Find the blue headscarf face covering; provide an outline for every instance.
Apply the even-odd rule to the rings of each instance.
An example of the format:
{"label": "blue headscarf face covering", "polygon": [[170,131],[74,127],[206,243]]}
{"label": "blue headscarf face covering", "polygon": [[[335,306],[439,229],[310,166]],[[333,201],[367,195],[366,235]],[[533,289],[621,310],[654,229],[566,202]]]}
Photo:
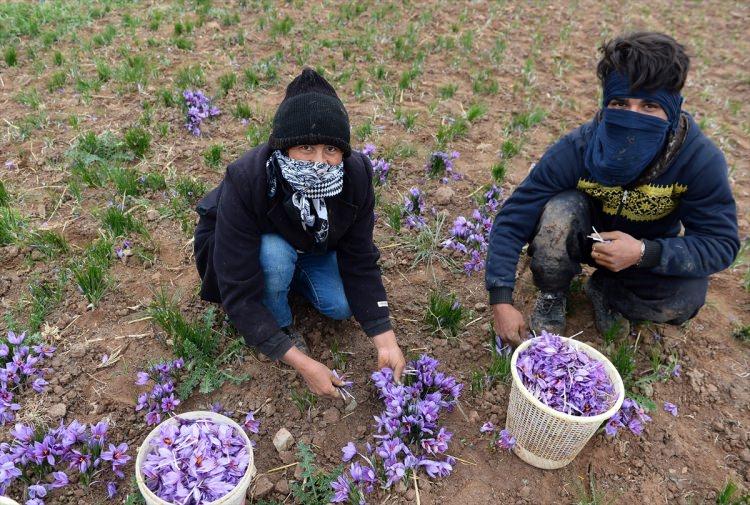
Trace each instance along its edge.
{"label": "blue headscarf face covering", "polygon": [[[678,127],[682,99],[681,95],[661,90],[650,92],[639,90],[635,92],[631,91],[627,77],[612,71],[605,82],[601,119],[587,146],[584,162],[586,168],[596,181],[607,186],[623,186],[635,181],[661,151],[670,132]],[[668,121],[650,115],[631,111],[606,108],[610,101],[615,98],[638,98],[659,103],[667,115]]]}

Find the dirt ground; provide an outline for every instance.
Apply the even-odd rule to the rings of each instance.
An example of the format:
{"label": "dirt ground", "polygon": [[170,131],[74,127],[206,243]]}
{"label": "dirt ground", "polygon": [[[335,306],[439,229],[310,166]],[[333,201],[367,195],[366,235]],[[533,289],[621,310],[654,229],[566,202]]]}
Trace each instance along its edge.
{"label": "dirt ground", "polygon": [[[684,105],[727,157],[743,243],[750,233],[750,40],[747,36],[750,6],[743,2],[593,2],[321,2],[213,2],[206,20],[186,36],[195,46],[185,51],[172,44],[174,22],[200,18],[195,2],[111,2],[109,11],[65,32],[47,48],[29,34],[14,39],[20,53],[16,67],[0,62],[1,160],[0,177],[13,197],[11,202],[34,226],[59,230],[77,254],[101,233],[98,212],[115,196],[110,188],[84,188],[80,203],[69,194],[70,168],[64,154],[84,131],[121,131],[137,122],[150,103],[152,142],[145,159],[130,164],[140,171],[163,173],[169,182],[179,175],[191,175],[211,188],[221,180],[223,168],[208,167],[203,154],[211,145],[223,144],[222,167],[250,148],[247,127],[230,114],[240,102],[251,106],[250,128],[271,118],[289,80],[305,64],[326,69],[350,114],[355,148],[374,143],[380,153],[392,153],[391,175],[381,194],[382,203],[397,202],[412,185],[424,189],[428,204],[449,213],[449,221],[474,209],[473,193],[493,180],[490,171],[505,139],[517,140],[521,151],[510,160],[503,187],[508,195],[552,141],[595,114],[600,93],[594,70],[598,43],[627,29],[664,30],[688,46],[693,60]],[[712,277],[706,306],[684,327],[643,327],[640,336],[639,369],[646,368],[651,347],[678,358],[682,376],[654,386],[652,396],[659,407],[641,439],[625,433],[613,441],[597,435],[572,464],[558,471],[542,471],[490,448],[477,430],[485,420],[503,426],[510,388],[505,383],[475,394],[468,387],[472,372],[486,367],[491,357],[486,345],[491,317],[482,273],[470,276],[438,266],[412,268],[408,229],[397,234],[380,218],[376,234],[397,337],[411,357],[426,351],[467,385],[460,406],[444,423],[454,434],[450,453],[459,459],[451,477],[431,482],[420,478],[421,504],[576,503],[593,476],[598,490],[614,503],[712,503],[727,480],[750,487],[750,347],[731,335],[738,326],[750,324],[750,295],[743,285],[750,258]],[[171,355],[163,332],[148,319],[145,311],[159,286],[180,295],[184,314],[198,315],[208,306],[197,295],[199,279],[193,263],[191,236],[171,217],[147,218],[147,211],[167,205],[168,192],[153,192],[133,211],[146,225],[153,239],[154,264],[135,259],[112,267],[113,285],[93,309],[71,283],[48,317],[45,335],[59,345],[47,394],[24,397],[21,418],[51,421],[50,406],[63,403],[65,421],[111,419],[114,436],[130,443],[132,456],[149,430],[135,409],[135,373],[156,357]],[[327,399],[302,413],[292,401],[292,393],[305,390],[295,373],[247,352],[231,371],[250,374],[251,380],[240,385],[227,384],[210,395],[195,394],[178,411],[205,407],[217,401],[236,412],[260,407],[261,430],[255,454],[258,472],[276,486],[264,498],[292,504],[286,483],[294,478],[294,467],[268,472],[295,460],[274,450],[271,437],[284,426],[299,440],[311,443],[323,468],[332,469],[340,462],[340,448],[350,440],[363,441],[373,433],[372,416],[381,410],[369,377],[376,353],[354,321],[331,323],[295,298],[296,326],[311,340],[312,354],[333,367],[332,344],[350,353],[346,367],[353,377],[358,406],[352,414]],[[190,64],[203,67],[206,94],[218,96],[220,75],[234,70],[238,84],[215,102],[223,112],[198,138],[185,131],[181,109],[161,106],[158,91],[176,88],[178,73]],[[56,50],[64,55],[63,67],[95,76],[95,60],[121,65],[123,51],[150,57],[156,71],[141,89],[119,89],[116,77],[88,95],[77,91],[70,77],[60,90],[47,88],[58,69],[52,59]],[[24,244],[0,247],[0,303],[3,313],[17,310],[32,279],[53,278],[66,263],[63,257],[42,259]],[[455,167],[465,178],[449,182],[454,194],[441,205],[434,196],[441,183],[424,178],[424,163],[435,144],[436,130],[477,102],[486,106],[486,113],[448,146],[461,153]],[[428,292],[437,285],[455,294],[472,313],[456,341],[432,333],[423,322]],[[601,346],[584,293],[572,293],[569,329],[584,331],[580,339]],[[242,70],[279,52],[278,81],[249,90],[243,81]],[[71,488],[48,499],[47,504],[98,504],[107,501],[100,489],[85,492]],[[22,138],[18,133],[26,118],[38,113],[17,97],[37,88],[46,120]],[[527,312],[533,303],[534,288],[522,263],[516,298]],[[515,117],[536,107],[545,111],[544,120],[524,131],[509,129]],[[119,29],[111,44],[85,50],[81,44],[102,32],[108,23]],[[399,81],[422,52],[421,73],[403,90]],[[410,503],[414,491],[380,495],[375,503]],[[167,13],[156,31],[147,26],[150,14],[160,9]],[[677,404],[680,416],[674,418],[659,408],[665,400]],[[63,18],[46,20],[42,32],[64,25]],[[122,356],[109,366],[101,366],[102,354]],[[286,35],[278,25],[287,15],[294,25]],[[403,113],[416,114],[413,128],[404,128]],[[481,73],[498,88],[481,88]],[[440,91],[450,84],[458,85],[452,97]],[[169,126],[165,134],[155,133],[162,122]],[[235,12],[240,22],[222,21]],[[126,26],[134,16],[141,24]],[[129,489],[125,482],[118,503]]]}

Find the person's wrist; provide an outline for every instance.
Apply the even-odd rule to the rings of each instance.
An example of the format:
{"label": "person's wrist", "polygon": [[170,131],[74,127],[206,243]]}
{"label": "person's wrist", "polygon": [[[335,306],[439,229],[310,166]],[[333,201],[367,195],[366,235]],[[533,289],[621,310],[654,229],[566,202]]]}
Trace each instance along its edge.
{"label": "person's wrist", "polygon": [[302,352],[295,346],[293,346],[283,355],[282,360],[283,362],[301,372],[306,369],[313,360]]}
{"label": "person's wrist", "polygon": [[643,240],[639,240],[639,254],[638,258],[635,263],[635,267],[639,267],[643,261],[646,250],[646,246],[644,241]]}
{"label": "person's wrist", "polygon": [[392,330],[388,331],[380,334],[373,337],[372,338],[373,343],[377,349],[384,349],[393,346],[397,344],[395,334]]}

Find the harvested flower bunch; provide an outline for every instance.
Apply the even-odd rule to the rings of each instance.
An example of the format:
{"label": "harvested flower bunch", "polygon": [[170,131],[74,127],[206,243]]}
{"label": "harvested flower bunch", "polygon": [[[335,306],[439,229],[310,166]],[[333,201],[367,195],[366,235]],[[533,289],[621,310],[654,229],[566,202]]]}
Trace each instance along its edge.
{"label": "harvested flower bunch", "polygon": [[522,382],[526,389],[536,398],[546,405],[562,413],[578,416],[594,416],[606,412],[617,401],[614,388],[603,363],[592,358],[565,342],[560,336],[542,331],[541,335],[518,356],[516,367]]}
{"label": "harvested flower bunch", "polygon": [[177,423],[166,423],[159,428],[159,434],[150,441],[150,449],[141,467],[147,487],[160,498],[171,503],[194,505],[211,502],[219,499],[233,490],[246,473],[250,460],[246,438],[232,426],[209,419],[186,419],[177,417]]}

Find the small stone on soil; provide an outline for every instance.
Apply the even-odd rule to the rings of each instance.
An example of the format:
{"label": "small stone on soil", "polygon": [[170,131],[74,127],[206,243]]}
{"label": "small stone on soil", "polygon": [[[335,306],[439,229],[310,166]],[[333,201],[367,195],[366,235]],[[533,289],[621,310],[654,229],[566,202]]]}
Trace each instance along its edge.
{"label": "small stone on soil", "polygon": [[274,487],[274,485],[267,477],[262,475],[256,480],[255,485],[252,489],[252,496],[255,498],[262,498],[268,495]]}
{"label": "small stone on soil", "polygon": [[294,438],[290,432],[285,428],[281,428],[275,435],[273,439],[273,444],[278,452],[287,451],[293,446],[294,442]]}
{"label": "small stone on soil", "polygon": [[289,484],[287,480],[288,479],[283,478],[278,481],[274,487],[275,490],[279,493],[285,495],[289,493]]}
{"label": "small stone on soil", "polygon": [[51,418],[55,420],[63,418],[67,412],[67,406],[63,403],[59,403],[54,405],[48,410],[48,414]]}

